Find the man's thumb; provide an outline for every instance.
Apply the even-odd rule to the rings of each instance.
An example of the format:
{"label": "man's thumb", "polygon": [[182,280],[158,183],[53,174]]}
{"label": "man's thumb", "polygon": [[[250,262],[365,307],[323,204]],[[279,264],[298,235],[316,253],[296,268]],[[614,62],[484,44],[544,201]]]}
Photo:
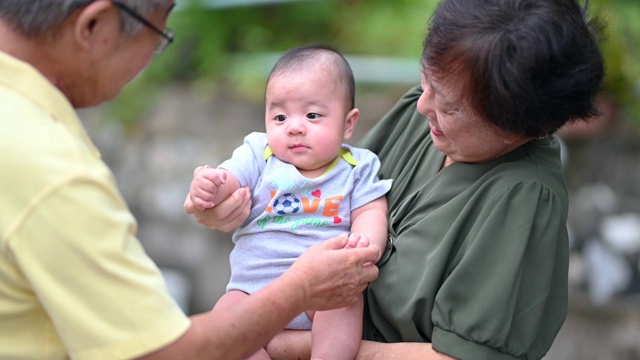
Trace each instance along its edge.
{"label": "man's thumb", "polygon": [[334,250],[343,249],[346,245],[348,241],[348,234],[342,234],[338,236],[328,240],[325,243],[325,248],[330,250]]}

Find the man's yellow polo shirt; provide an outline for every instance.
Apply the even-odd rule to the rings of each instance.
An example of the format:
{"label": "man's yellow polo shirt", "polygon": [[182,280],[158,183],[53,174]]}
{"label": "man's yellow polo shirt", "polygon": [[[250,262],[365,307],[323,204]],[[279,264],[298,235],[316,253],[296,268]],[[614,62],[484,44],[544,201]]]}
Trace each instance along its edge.
{"label": "man's yellow polo shirt", "polygon": [[64,95],[31,66],[0,51],[0,359],[114,359],[135,357],[160,348],[174,341],[186,331],[191,323],[168,293],[158,268],[146,254],[136,236],[136,222],[118,190],[112,174],[89,139],[73,108]]}

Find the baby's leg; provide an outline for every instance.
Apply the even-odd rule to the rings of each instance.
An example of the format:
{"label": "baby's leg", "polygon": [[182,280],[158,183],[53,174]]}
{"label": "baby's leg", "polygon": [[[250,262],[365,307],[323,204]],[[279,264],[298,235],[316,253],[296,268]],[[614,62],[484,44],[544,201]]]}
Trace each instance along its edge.
{"label": "baby's leg", "polygon": [[313,318],[312,335],[312,360],[353,360],[358,352],[361,343],[362,333],[362,321],[364,301],[362,296],[360,296],[358,302],[351,306],[329,311],[320,311],[316,312]]}
{"label": "baby's leg", "polygon": [[[232,290],[224,294],[218,301],[214,307],[214,310],[219,311],[217,310],[224,311],[238,304],[249,296],[251,296],[241,291]],[[265,349],[260,349],[250,357],[247,359],[252,360],[270,360],[269,356]]]}

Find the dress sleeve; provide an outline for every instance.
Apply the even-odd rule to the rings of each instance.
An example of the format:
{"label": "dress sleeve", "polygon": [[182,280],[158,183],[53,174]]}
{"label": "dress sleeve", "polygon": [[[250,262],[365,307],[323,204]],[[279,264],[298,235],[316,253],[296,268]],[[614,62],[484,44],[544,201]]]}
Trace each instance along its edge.
{"label": "dress sleeve", "polygon": [[451,261],[435,299],[432,316],[434,326],[432,342],[435,349],[461,359],[491,360],[510,359],[538,359],[543,357],[566,317],[567,296],[568,243],[565,217],[560,199],[549,189],[536,182],[519,183],[495,196],[478,202],[478,206],[469,206],[460,217],[467,223],[456,223],[454,227],[467,234]]}
{"label": "dress sleeve", "polygon": [[53,323],[71,358],[78,359],[99,359],[132,358],[168,345],[182,335],[190,325],[190,321],[169,294],[160,271],[144,251],[135,235],[136,223],[115,186],[105,169],[100,174],[76,176],[49,190],[32,210],[12,238],[10,251],[23,275]]}

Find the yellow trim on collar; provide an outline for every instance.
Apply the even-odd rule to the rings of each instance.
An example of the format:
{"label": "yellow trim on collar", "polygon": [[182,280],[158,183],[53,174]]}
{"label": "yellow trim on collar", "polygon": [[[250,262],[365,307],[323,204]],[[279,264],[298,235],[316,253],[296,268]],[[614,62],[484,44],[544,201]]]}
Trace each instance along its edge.
{"label": "yellow trim on collar", "polygon": [[357,162],[356,160],[348,149],[344,148],[341,148],[338,155],[331,165],[329,166],[321,176],[323,176],[329,173],[332,169],[336,167],[338,163],[341,159],[345,160],[346,162],[353,166],[357,166]]}
{"label": "yellow trim on collar", "polygon": [[[330,172],[338,163],[342,159],[346,161],[349,164],[353,166],[357,166],[358,164],[357,160],[353,156],[350,151],[346,148],[341,148],[336,159],[332,163],[325,171],[321,176],[323,176]],[[267,145],[264,151],[264,160],[267,161],[270,157],[274,155],[272,149]]]}
{"label": "yellow trim on collar", "polygon": [[271,148],[267,145],[265,149],[264,150],[264,159],[265,161],[269,159],[273,154],[273,152]]}
{"label": "yellow trim on collar", "polygon": [[339,156],[343,158],[345,161],[353,166],[357,166],[358,164],[357,160],[353,157],[352,153],[346,148],[342,148],[339,153]]}

